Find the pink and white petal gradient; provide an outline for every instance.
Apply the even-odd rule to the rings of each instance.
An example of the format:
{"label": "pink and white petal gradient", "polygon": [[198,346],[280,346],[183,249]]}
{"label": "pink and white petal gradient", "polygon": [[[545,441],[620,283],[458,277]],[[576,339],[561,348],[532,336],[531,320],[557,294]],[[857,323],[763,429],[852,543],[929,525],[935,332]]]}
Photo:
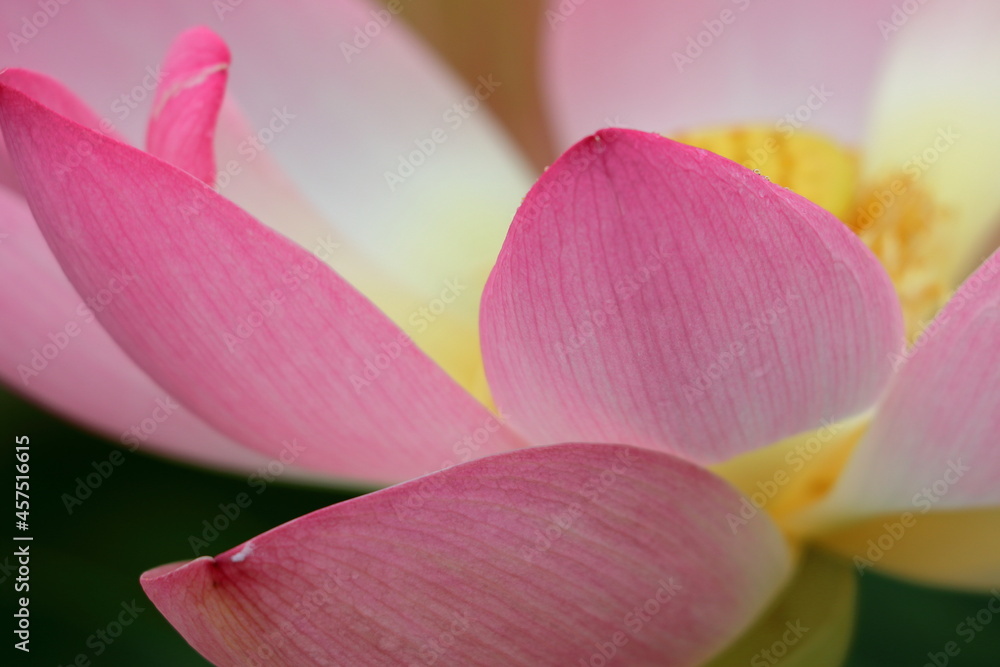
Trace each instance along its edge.
{"label": "pink and white petal gradient", "polygon": [[[0,246],[0,278],[4,284],[18,287],[2,291],[4,326],[0,327],[3,360],[0,373],[6,383],[55,411],[123,443],[209,465],[238,470],[248,470],[267,459],[215,432],[184,408],[179,406],[120,350],[96,318],[96,310],[120,288],[126,288],[130,278],[123,275],[112,276],[104,286],[83,296],[71,285],[38,228],[18,187],[16,192],[0,189],[4,214],[0,219],[0,232],[7,235]],[[52,78],[24,70],[6,69],[0,76],[3,84],[13,86],[50,106],[53,110],[92,129],[100,128],[100,118],[84,103]],[[83,158],[72,146],[65,149],[62,160],[67,166]]]}
{"label": "pink and white petal gradient", "polygon": [[822,510],[836,515],[867,516],[915,509],[914,499],[931,487],[936,511],[1000,507],[1000,449],[997,445],[1000,428],[1000,320],[1000,250],[967,279],[909,351],[901,349],[881,362],[898,370],[868,432],[857,447]]}
{"label": "pink and white petal gradient", "polygon": [[547,17],[549,25],[544,55],[545,90],[549,95],[550,118],[562,148],[608,124],[664,133],[723,124],[774,123],[811,101],[820,108],[812,110],[809,125],[855,145],[863,138],[878,59],[887,44],[878,26],[879,19],[889,19],[893,10],[893,0],[852,0],[840,3],[805,3],[792,0],[761,2],[754,0],[590,0],[584,3],[549,0]]}
{"label": "pink and white petal gradient", "polygon": [[[300,451],[298,465],[331,475],[381,482],[418,476],[454,462],[456,444],[484,428],[492,434],[478,449],[479,456],[520,446],[521,442],[422,353],[363,296],[312,255],[266,227],[190,175],[143,152],[107,138],[54,113],[17,90],[0,87],[0,120],[9,150],[37,222],[65,272],[80,294],[94,293],[122,272],[136,277],[97,317],[117,343],[164,389],[221,432],[272,457],[294,444]],[[86,146],[87,157],[67,173],[59,169],[68,147]],[[386,353],[395,360],[364,387],[357,384]]]}
{"label": "pink and white petal gradient", "polygon": [[996,175],[1000,170],[1000,89],[997,76],[1000,71],[1000,5],[993,0],[956,0],[946,3],[922,3],[898,32],[889,33],[890,48],[878,82],[863,158],[864,176],[873,181],[896,178],[902,170],[918,177],[920,188],[931,192],[937,205],[947,212],[934,222],[946,227],[937,259],[946,265],[952,285],[957,285],[1000,245],[1000,188],[996,188]]}
{"label": "pink and white petal gradient", "polygon": [[258,131],[247,118],[240,104],[230,95],[223,102],[214,136],[217,171],[214,187],[218,192],[260,221],[270,226],[311,252],[371,299],[397,323],[403,324],[418,307],[425,305],[426,300],[415,295],[413,285],[403,286],[347,240],[304,195],[275,161],[269,150],[257,151],[251,138],[256,136]]}
{"label": "pink and white petal gradient", "polygon": [[630,130],[605,130],[575,145],[542,176],[519,209],[483,296],[482,337],[487,376],[497,404],[516,429],[534,442],[622,442],[667,451],[700,463],[718,462],[831,420],[845,419],[871,409],[891,374],[884,358],[902,341],[901,312],[891,283],[872,253],[840,222],[821,208],[722,157],[654,135]]}
{"label": "pink and white petal gradient", "polygon": [[[49,73],[81,91],[87,101],[138,146],[154,101],[149,84],[165,72],[157,67],[175,35],[200,24],[217,32],[232,49],[229,88],[244,110],[254,131],[270,139],[263,151],[251,148],[239,160],[245,167],[264,151],[274,157],[306,197],[350,242],[424,301],[439,295],[444,280],[469,277],[481,285],[516,207],[531,183],[532,173],[486,108],[443,116],[470,93],[410,31],[400,16],[394,16],[359,54],[345,54],[342,44],[354,45],[355,30],[364,28],[380,5],[362,0],[307,1],[229,4],[184,0],[148,5],[121,0],[66,4],[44,30],[5,62]],[[439,127],[447,137],[405,183],[391,190],[385,177]],[[4,25],[20,25],[21,17],[38,11],[36,0],[10,0],[0,10]],[[474,323],[478,304],[471,291],[457,304]],[[279,215],[262,221],[281,232],[288,216]]]}
{"label": "pink and white petal gradient", "polygon": [[146,151],[186,171],[210,186],[214,185],[216,174],[213,139],[218,118],[225,94],[228,70],[231,57],[227,46],[217,35],[205,28],[194,28],[178,36],[168,52],[162,67],[163,77],[157,87],[146,136]]}
{"label": "pink and white petal gradient", "polygon": [[[270,531],[216,557],[160,567],[143,575],[143,588],[160,611],[201,654],[220,667],[252,664],[254,660],[278,665],[422,663],[431,646],[449,645],[441,664],[482,665],[508,664],[569,665],[587,659],[620,633],[629,641],[618,649],[618,659],[628,665],[696,665],[713,655],[743,631],[785,583],[790,571],[790,554],[776,526],[764,515],[734,535],[726,523],[726,512],[738,512],[741,496],[720,478],[683,461],[657,452],[610,445],[565,445],[524,450],[480,460],[314,512]],[[640,631],[628,634],[624,618],[649,604]]]}

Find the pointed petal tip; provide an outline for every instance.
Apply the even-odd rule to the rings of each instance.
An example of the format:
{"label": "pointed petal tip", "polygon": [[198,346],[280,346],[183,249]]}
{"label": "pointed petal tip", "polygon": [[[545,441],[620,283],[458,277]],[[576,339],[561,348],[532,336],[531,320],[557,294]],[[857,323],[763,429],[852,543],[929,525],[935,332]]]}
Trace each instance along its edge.
{"label": "pointed petal tip", "polygon": [[215,558],[208,556],[202,556],[192,560],[178,561],[158,566],[144,572],[140,575],[140,582],[146,590],[147,585],[151,585],[160,582],[174,574],[179,574],[180,570],[196,568],[207,562],[214,562]]}
{"label": "pointed petal tip", "polygon": [[181,33],[173,42],[158,73],[158,81],[154,104],[147,129],[146,143],[148,152],[187,171],[209,185],[213,185],[215,177],[214,134],[227,85],[231,54],[226,42],[206,27],[196,27]]}

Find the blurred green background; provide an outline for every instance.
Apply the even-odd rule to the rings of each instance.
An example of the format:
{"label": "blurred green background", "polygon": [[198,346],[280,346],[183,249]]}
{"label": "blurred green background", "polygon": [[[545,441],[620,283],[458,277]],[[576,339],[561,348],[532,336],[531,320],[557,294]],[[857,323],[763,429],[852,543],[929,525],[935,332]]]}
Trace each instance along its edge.
{"label": "blurred green background", "polygon": [[[219,506],[247,489],[246,479],[192,468],[125,450],[60,421],[0,389],[0,408],[8,463],[3,472],[8,490],[13,486],[13,450],[15,434],[31,437],[31,612],[32,642],[29,658],[12,649],[13,576],[2,566],[15,547],[7,546],[0,552],[0,568],[8,628],[3,665],[70,665],[82,653],[92,665],[142,667],[208,665],[173,630],[146,599],[137,581],[141,571],[167,562],[191,558],[188,537],[202,531],[202,521],[217,515]],[[849,665],[863,667],[928,664],[928,652],[940,652],[948,641],[958,641],[961,651],[948,665],[996,667],[1000,662],[1000,615],[969,644],[956,635],[956,625],[986,606],[987,597],[913,587],[873,574],[862,577],[855,643]],[[351,496],[328,491],[274,484],[235,520],[208,549],[212,556],[283,522]],[[76,478],[91,473],[93,461],[104,461],[117,449],[126,460],[69,516],[60,496],[73,490]],[[110,644],[98,636],[133,599],[142,611]]]}

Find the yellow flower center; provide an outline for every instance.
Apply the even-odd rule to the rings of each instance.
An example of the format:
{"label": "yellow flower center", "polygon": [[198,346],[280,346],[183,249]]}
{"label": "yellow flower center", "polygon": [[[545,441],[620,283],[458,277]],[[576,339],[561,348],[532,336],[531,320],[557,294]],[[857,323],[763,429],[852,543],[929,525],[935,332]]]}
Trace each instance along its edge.
{"label": "yellow flower center", "polygon": [[768,128],[745,127],[691,132],[673,137],[677,141],[705,149],[727,158],[759,173],[779,185],[787,187],[834,214],[842,220],[847,220],[852,209],[859,177],[857,159],[853,153],[840,147],[821,135],[802,131],[791,133]]}
{"label": "yellow flower center", "polygon": [[[946,231],[948,214],[916,180],[918,176],[902,172],[874,183],[862,183],[857,155],[822,135],[803,130],[745,127],[692,132],[673,137],[679,141],[706,149],[733,160],[818,204],[847,224],[876,255],[894,283],[902,305],[908,335],[912,337],[921,331],[949,296]],[[714,471],[738,487],[749,499],[744,515],[766,510],[795,541],[794,518],[826,496],[867,426],[868,418],[864,416],[849,423],[832,423],[712,467]],[[735,529],[749,516],[731,517]]]}
{"label": "yellow flower center", "polygon": [[902,307],[908,336],[911,340],[926,327],[937,311],[951,296],[942,258],[948,249],[948,236],[942,232],[947,229],[948,211],[936,204],[932,196],[916,184],[913,176],[904,173],[867,187],[859,193],[858,204],[848,224],[878,257],[895,285]]}
{"label": "yellow flower center", "polygon": [[936,203],[930,193],[918,183],[919,174],[903,171],[874,183],[862,183],[856,155],[823,135],[802,130],[744,127],[691,132],[674,137],[679,141],[709,150],[757,171],[776,184],[789,188],[832,213],[850,227],[880,260],[896,287],[902,306],[908,335],[911,339],[925,327],[950,295],[947,258],[950,250],[947,231],[950,212]]}
{"label": "yellow flower center", "polygon": [[[729,158],[798,193],[831,212],[857,233],[882,263],[897,289],[910,336],[918,334],[950,294],[945,256],[948,211],[939,206],[929,192],[917,183],[917,176],[904,173],[872,183],[862,183],[856,154],[822,135],[802,130],[792,132],[760,127],[742,127],[686,133],[674,138]],[[870,420],[865,415],[849,422],[830,423],[712,467],[746,495],[749,503],[742,514],[731,519],[735,528],[761,510],[781,524],[794,543],[799,541],[802,528],[796,518],[827,496]],[[420,346],[463,386],[492,409],[478,345],[455,343],[477,339],[461,317],[452,322],[449,313],[429,327],[413,326],[413,315],[395,317]],[[400,306],[399,313],[411,313],[412,304]]]}

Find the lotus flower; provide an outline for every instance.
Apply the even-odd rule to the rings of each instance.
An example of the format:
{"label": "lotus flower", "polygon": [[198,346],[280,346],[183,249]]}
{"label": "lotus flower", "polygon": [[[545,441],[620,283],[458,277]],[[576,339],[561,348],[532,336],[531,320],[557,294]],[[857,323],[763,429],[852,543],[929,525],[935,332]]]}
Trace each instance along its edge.
{"label": "lotus flower", "polygon": [[[161,70],[148,70],[153,108],[144,152],[129,146],[105,120],[53,80],[22,69],[0,74],[0,121],[9,154],[5,223],[21,251],[17,271],[37,278],[31,290],[4,294],[20,322],[10,360],[7,381],[96,427],[218,464],[250,465],[237,443],[320,474],[379,483],[419,478],[306,516],[225,553],[148,572],[142,583],[157,606],[194,647],[216,664],[657,664],[768,660],[794,650],[811,664],[840,660],[850,631],[852,570],[802,547],[815,544],[850,557],[858,571],[873,567],[943,585],[984,589],[998,584],[997,558],[981,548],[997,524],[998,311],[1000,258],[995,254],[971,275],[926,328],[923,319],[981,246],[992,205],[934,188],[931,170],[901,186],[910,205],[896,219],[926,226],[941,219],[962,243],[928,281],[885,270],[913,265],[908,246],[893,246],[885,221],[861,225],[878,257],[841,221],[844,178],[798,179],[797,163],[772,179],[815,192],[829,210],[716,154],[633,130],[601,130],[573,146],[541,176],[518,210],[484,288],[490,234],[440,261],[433,279],[405,281],[433,262],[420,248],[391,271],[373,268],[326,228],[269,161],[264,139],[290,130],[298,116],[322,107],[324,90],[302,91],[300,107],[274,107],[256,134],[225,91],[230,53],[214,33],[198,28],[178,37]],[[358,191],[370,221],[431,195],[417,187],[445,174],[462,184],[478,176],[455,171],[431,129],[422,166],[405,154],[380,185],[409,189],[386,205]],[[497,133],[488,120],[462,116],[465,148],[509,183],[490,181],[484,192],[516,188],[525,171],[517,158],[492,144]],[[350,2],[269,16],[267,39],[297,37],[328,11],[351,27],[370,17]],[[792,143],[808,160],[850,173],[851,160],[831,141],[803,134]],[[422,71],[424,53],[388,23],[381,41],[394,64]],[[552,22],[557,45],[601,13],[580,7]],[[764,132],[760,147],[719,130],[684,135],[691,143],[731,144],[772,154]],[[262,34],[229,4],[233,44]],[[160,18],[166,27],[192,15],[172,6]],[[267,55],[253,73],[289,71]],[[299,239],[312,253],[261,223],[255,215]],[[33,343],[44,368],[22,364]],[[449,225],[408,229],[407,241]],[[359,139],[348,126],[334,129],[343,142]],[[99,371],[97,390],[76,380]],[[320,261],[330,260],[368,296]],[[481,293],[480,340],[472,320]],[[370,87],[371,79],[351,76],[341,82]],[[906,346],[906,325],[923,336]],[[291,92],[302,83],[275,75]],[[138,97],[125,92],[122,113]]]}

